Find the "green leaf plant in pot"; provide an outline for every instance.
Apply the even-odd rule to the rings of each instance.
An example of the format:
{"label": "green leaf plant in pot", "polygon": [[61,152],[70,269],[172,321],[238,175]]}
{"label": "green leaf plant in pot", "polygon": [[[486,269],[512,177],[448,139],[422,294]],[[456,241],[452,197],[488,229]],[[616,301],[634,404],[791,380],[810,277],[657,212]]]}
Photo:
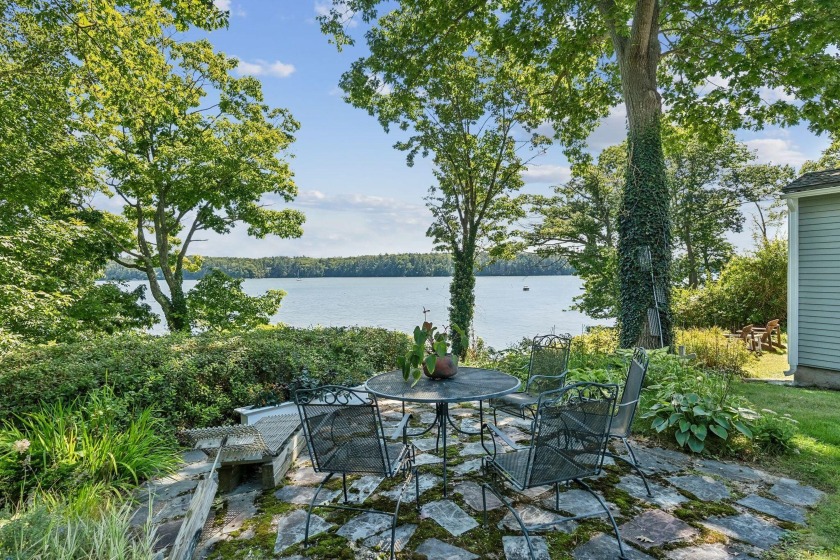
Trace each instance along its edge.
{"label": "green leaf plant in pot", "polygon": [[432,379],[446,379],[454,376],[458,370],[458,356],[449,353],[450,343],[450,329],[456,335],[460,337],[462,347],[466,346],[468,342],[464,330],[453,323],[448,329],[439,330],[429,322],[425,322],[420,326],[416,326],[413,333],[414,342],[409,350],[405,355],[397,357],[397,364],[402,371],[405,381],[412,379],[412,387],[418,382],[421,376],[421,372]]}

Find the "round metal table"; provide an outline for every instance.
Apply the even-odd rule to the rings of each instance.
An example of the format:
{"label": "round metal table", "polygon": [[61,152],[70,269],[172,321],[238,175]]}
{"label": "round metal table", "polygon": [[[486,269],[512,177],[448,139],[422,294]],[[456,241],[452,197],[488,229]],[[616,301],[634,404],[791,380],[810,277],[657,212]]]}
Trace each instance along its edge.
{"label": "round metal table", "polygon": [[366,384],[367,390],[378,397],[406,402],[433,403],[436,410],[435,419],[429,427],[417,433],[409,434],[414,437],[427,433],[437,426],[436,453],[440,442],[443,446],[443,472],[444,496],[447,496],[447,424],[456,431],[468,435],[477,435],[481,432],[470,432],[459,429],[453,422],[449,415],[449,404],[474,401],[479,401],[479,421],[483,424],[483,408],[482,401],[516,392],[521,382],[513,376],[494,370],[466,367],[459,367],[458,374],[449,379],[433,380],[423,375],[413,388],[410,381],[404,380],[402,370],[397,370],[377,375],[369,379]]}

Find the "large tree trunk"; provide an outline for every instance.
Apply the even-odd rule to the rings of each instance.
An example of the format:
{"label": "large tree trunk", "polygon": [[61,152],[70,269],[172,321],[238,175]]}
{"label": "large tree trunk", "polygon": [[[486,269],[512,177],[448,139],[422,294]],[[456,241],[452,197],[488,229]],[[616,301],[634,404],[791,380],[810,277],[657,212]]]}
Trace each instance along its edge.
{"label": "large tree trunk", "polygon": [[[658,38],[658,5],[656,1],[638,0],[647,5],[650,22],[647,33],[634,33],[629,43],[620,44],[617,50],[628,120],[628,136],[629,162],[619,219],[619,239],[618,246],[621,313],[619,318],[621,347],[628,347],[639,344],[652,345],[654,340],[658,343],[658,337],[649,337],[646,328],[648,309],[654,307],[654,298],[650,272],[641,265],[639,253],[646,245],[650,249],[653,274],[665,296],[660,315],[664,344],[669,347],[674,339],[670,307],[671,230],[669,209],[670,195],[667,183],[661,137],[661,99],[657,89],[656,71],[659,63],[660,49]],[[646,29],[642,22],[634,22],[634,28]]]}
{"label": "large tree trunk", "polygon": [[[453,276],[450,286],[450,298],[449,317],[450,325],[454,324],[463,329],[465,335],[469,336],[474,311],[475,297],[475,244],[468,244],[465,248],[453,251],[453,263],[454,269]],[[467,347],[461,345],[459,338],[453,331],[452,342],[452,349],[454,354],[464,357]]]}
{"label": "large tree trunk", "polygon": [[171,296],[171,305],[170,312],[166,315],[166,319],[168,327],[171,332],[190,332],[190,324],[186,296],[183,289],[183,282],[182,275],[179,273],[174,275],[173,281],[169,284]]}

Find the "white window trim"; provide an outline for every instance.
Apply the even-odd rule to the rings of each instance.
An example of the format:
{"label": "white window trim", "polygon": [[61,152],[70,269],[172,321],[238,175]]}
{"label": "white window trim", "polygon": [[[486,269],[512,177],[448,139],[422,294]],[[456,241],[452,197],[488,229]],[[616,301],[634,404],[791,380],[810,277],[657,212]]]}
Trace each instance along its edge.
{"label": "white window trim", "polygon": [[[799,287],[799,204],[799,196],[786,195],[788,210],[788,313],[787,319],[788,339],[788,355],[790,369],[784,373],[790,375],[794,374],[798,365]],[[816,193],[827,194],[828,189],[818,189]],[[840,187],[836,187],[836,192],[840,192]],[[808,193],[796,193],[804,195]]]}

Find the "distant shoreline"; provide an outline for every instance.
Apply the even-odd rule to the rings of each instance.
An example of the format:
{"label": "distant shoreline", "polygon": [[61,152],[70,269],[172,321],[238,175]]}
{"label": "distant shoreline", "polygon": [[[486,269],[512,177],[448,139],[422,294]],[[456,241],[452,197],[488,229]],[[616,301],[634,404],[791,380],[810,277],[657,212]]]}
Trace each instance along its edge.
{"label": "distant shoreline", "polygon": [[[307,257],[273,257],[251,258],[225,257],[204,257],[199,271],[184,271],[184,280],[201,279],[209,270],[217,269],[235,278],[249,279],[272,278],[278,279],[317,278],[375,278],[452,277],[451,257],[447,254],[437,253],[403,253],[352,257],[311,258]],[[526,252],[510,260],[498,260],[491,263],[486,255],[479,255],[476,276],[567,276],[575,274],[575,270],[563,261],[546,259]],[[110,263],[105,271],[104,280],[147,280],[145,273]]]}

